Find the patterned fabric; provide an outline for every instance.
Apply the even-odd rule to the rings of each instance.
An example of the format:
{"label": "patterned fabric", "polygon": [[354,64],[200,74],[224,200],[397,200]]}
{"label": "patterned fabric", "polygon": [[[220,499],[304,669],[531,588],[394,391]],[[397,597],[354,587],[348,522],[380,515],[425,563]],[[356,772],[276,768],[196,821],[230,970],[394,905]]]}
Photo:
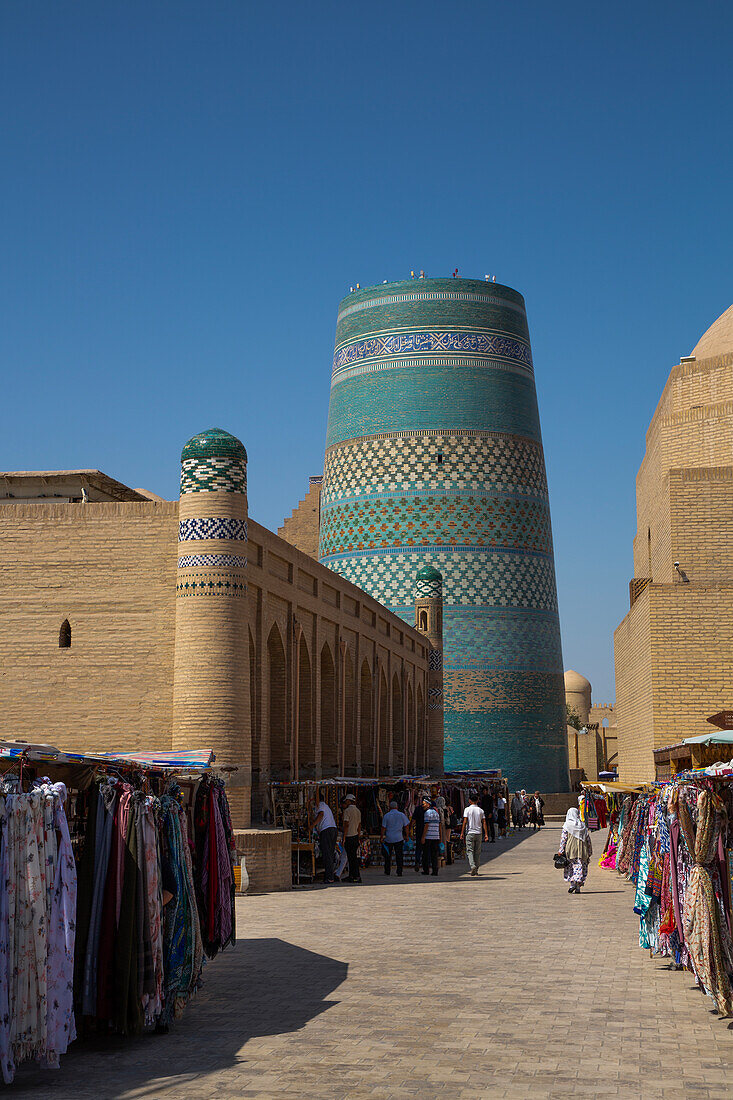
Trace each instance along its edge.
{"label": "patterned fabric", "polygon": [[568,856],[570,861],[564,870],[564,880],[572,885],[581,885],[586,881],[589,863],[589,859],[592,854],[592,847],[589,838],[587,842],[587,859],[577,858],[571,858],[578,849],[571,844],[574,839],[567,829],[562,829],[559,851],[565,853],[570,848]]}
{"label": "patterned fabric", "polygon": [[15,789],[15,781],[5,784],[0,799],[0,827],[2,831],[0,866],[3,887],[0,893],[0,1051],[4,1081],[12,1082],[17,1064],[33,1057],[53,1066],[75,1036],[73,1010],[74,940],[75,932],[76,872],[63,805],[65,787],[43,782],[27,794]]}
{"label": "patterned fabric", "polygon": [[695,835],[690,813],[684,798],[679,800],[679,822],[689,851],[694,854],[694,861],[686,892],[682,919],[689,956],[697,979],[715,1003],[719,1013],[726,1017],[733,1015],[733,1005],[729,972],[733,970],[733,953],[726,921],[721,921],[712,878],[712,866],[716,856],[720,824],[719,816],[713,808],[709,790],[701,790],[698,799],[698,823]]}

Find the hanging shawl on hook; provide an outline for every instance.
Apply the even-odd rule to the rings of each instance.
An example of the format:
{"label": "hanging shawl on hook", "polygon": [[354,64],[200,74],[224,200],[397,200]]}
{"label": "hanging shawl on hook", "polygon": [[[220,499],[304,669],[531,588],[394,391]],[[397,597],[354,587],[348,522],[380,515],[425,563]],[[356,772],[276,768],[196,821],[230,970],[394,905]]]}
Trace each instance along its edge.
{"label": "hanging shawl on hook", "polygon": [[687,889],[682,917],[686,943],[696,977],[715,1003],[721,1016],[730,1017],[733,1011],[729,973],[733,968],[733,955],[727,924],[721,921],[711,873],[716,855],[720,825],[719,815],[714,811],[710,790],[702,790],[698,797],[698,825],[695,835],[689,809],[683,797],[679,799],[679,821],[689,852],[693,854],[694,862]]}

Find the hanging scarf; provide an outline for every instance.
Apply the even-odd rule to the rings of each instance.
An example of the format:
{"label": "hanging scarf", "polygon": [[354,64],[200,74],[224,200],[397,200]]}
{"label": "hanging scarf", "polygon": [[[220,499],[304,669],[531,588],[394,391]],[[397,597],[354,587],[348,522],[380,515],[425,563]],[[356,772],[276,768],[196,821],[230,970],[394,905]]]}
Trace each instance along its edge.
{"label": "hanging scarf", "polygon": [[679,801],[679,821],[688,849],[693,855],[694,861],[685,897],[682,919],[689,956],[696,976],[705,990],[713,999],[721,1016],[728,1017],[733,1015],[733,1005],[729,972],[733,967],[731,945],[726,926],[721,923],[711,875],[711,865],[715,857],[720,825],[713,808],[710,792],[704,789],[698,794],[698,830],[694,835],[690,811],[683,797]]}
{"label": "hanging scarf", "polygon": [[45,1061],[48,1066],[58,1067],[60,1055],[65,1054],[69,1043],[76,1037],[73,1003],[74,948],[75,942],[77,886],[76,868],[64,806],[67,791],[63,783],[53,785],[53,832],[61,837],[57,852],[48,930],[47,1001],[48,1008],[47,1027],[47,1048]]}

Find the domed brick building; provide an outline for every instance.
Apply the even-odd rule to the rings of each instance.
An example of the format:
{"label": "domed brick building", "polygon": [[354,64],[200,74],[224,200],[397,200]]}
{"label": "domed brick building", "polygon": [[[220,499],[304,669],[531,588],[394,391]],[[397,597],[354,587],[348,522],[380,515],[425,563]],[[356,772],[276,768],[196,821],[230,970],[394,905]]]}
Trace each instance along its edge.
{"label": "domed brick building", "polygon": [[637,531],[633,546],[634,574],[629,587],[630,610],[615,632],[616,706],[621,780],[652,780],[655,774],[653,750],[713,731],[706,718],[731,706],[733,685],[733,305],[704,332],[689,355],[672,368],[646,435],[646,451],[636,479]]}

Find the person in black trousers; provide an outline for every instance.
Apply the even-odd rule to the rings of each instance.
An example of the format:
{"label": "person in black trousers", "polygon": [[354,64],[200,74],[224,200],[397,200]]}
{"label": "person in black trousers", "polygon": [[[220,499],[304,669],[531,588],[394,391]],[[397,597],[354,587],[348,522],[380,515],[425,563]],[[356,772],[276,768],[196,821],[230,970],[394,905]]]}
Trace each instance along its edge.
{"label": "person in black trousers", "polygon": [[315,818],[313,827],[318,835],[324,866],[324,884],[334,884],[335,860],[335,849],[337,834],[336,823],[332,811],[323,798],[318,793],[315,809]]}
{"label": "person in black trousers", "polygon": [[431,800],[427,797],[422,801],[425,809],[422,837],[422,872],[425,876],[430,873],[434,876],[438,876],[439,858],[439,848],[443,838],[443,825],[441,816]]}
{"label": "person in black trousers", "polygon": [[481,807],[484,811],[487,826],[490,833],[490,842],[495,842],[494,802],[491,792],[488,788],[483,794],[480,803]]}

